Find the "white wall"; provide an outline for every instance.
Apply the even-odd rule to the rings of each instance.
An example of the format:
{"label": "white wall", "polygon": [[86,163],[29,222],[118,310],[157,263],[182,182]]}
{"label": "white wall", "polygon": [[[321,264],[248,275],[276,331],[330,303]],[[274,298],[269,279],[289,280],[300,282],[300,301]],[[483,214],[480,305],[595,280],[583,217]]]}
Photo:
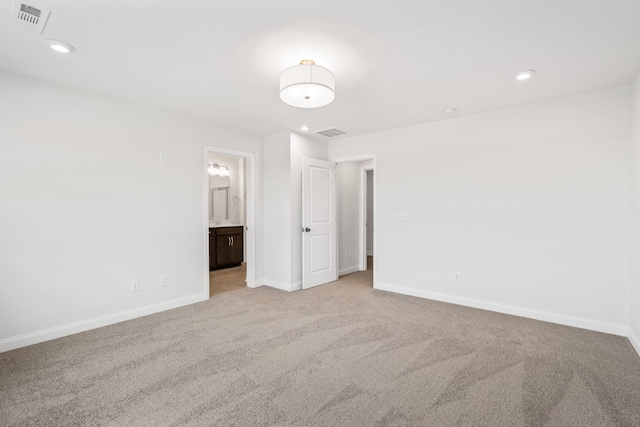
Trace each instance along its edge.
{"label": "white wall", "polygon": [[[0,292],[0,351],[25,345],[204,299],[207,274],[205,218],[208,204],[204,197],[206,186],[204,166],[205,145],[247,152],[256,151],[257,177],[261,174],[262,145],[260,138],[167,112],[118,101],[7,73],[0,72]],[[256,276],[262,277],[262,253],[257,251]],[[140,292],[130,293],[130,280],[140,280]],[[161,274],[170,274],[170,286],[160,287]],[[257,186],[257,217],[261,218],[261,194]],[[257,245],[263,247],[261,223],[257,228]],[[160,153],[168,154],[168,165],[159,164]]]}
{"label": "white wall", "polygon": [[[378,288],[501,311],[624,335],[629,321],[630,123],[631,94],[629,86],[614,89],[364,136],[329,142],[329,158],[340,158],[377,152],[377,217],[376,268]],[[408,222],[394,221],[394,212],[407,212]],[[453,270],[462,271],[462,282],[453,282]]]}
{"label": "white wall", "polygon": [[327,160],[327,142],[317,141],[295,133],[285,131],[264,137],[265,156],[264,161],[264,179],[265,211],[264,223],[265,231],[265,267],[264,284],[276,288],[289,291],[300,289],[302,278],[302,241],[301,230],[302,202],[301,198],[302,186],[302,158],[307,157]]}
{"label": "white wall", "polygon": [[359,219],[360,211],[360,162],[345,162],[337,164],[336,173],[338,200],[338,267],[340,275],[351,273],[359,270],[359,253],[360,223]]}
{"label": "white wall", "polygon": [[640,354],[640,74],[638,74],[633,85],[632,130],[633,139],[632,142],[632,215],[632,241],[631,268],[630,311],[630,320],[629,337],[637,352]]}
{"label": "white wall", "polygon": [[263,187],[264,191],[264,215],[263,219],[264,233],[264,284],[282,289],[290,286],[291,280],[291,215],[290,166],[291,162],[290,143],[290,133],[287,131],[267,136],[263,139],[264,149]]}
{"label": "white wall", "polygon": [[325,141],[313,140],[297,133],[291,133],[290,139],[291,143],[291,162],[290,167],[291,181],[291,278],[293,289],[300,289],[302,282],[302,236],[301,232],[302,224],[302,164],[303,158],[313,158],[323,160],[328,160],[328,145]]}

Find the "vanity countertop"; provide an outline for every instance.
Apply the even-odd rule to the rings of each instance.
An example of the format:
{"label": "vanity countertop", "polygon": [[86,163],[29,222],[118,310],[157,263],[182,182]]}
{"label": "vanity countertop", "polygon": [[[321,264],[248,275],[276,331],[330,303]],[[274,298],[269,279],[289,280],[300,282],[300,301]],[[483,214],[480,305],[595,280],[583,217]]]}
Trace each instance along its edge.
{"label": "vanity countertop", "polygon": [[232,227],[244,227],[244,225],[242,224],[216,224],[210,223],[209,226],[209,228],[215,228]]}

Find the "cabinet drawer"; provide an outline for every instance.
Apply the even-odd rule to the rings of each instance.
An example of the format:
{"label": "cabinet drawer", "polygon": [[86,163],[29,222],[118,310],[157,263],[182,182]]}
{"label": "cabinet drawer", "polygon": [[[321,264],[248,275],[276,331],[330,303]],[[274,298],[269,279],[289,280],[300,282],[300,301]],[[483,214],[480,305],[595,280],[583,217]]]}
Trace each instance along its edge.
{"label": "cabinet drawer", "polygon": [[243,234],[243,228],[245,227],[239,226],[235,227],[227,227],[215,228],[216,232],[216,235],[220,236],[223,235],[232,235]]}

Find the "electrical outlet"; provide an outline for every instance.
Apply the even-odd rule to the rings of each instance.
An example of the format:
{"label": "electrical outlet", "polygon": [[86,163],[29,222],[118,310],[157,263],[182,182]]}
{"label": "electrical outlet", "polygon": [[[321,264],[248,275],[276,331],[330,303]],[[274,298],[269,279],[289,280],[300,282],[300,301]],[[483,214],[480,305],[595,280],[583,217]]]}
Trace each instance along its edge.
{"label": "electrical outlet", "polygon": [[454,281],[459,282],[461,281],[461,272],[459,271],[454,271],[453,274]]}
{"label": "electrical outlet", "polygon": [[133,280],[135,281],[131,281],[131,289],[130,287],[131,292],[138,292],[140,288],[139,285],[139,281],[137,280]]}
{"label": "electrical outlet", "polygon": [[352,250],[349,250],[348,255],[349,258],[352,258]]}
{"label": "electrical outlet", "polygon": [[159,158],[159,163],[164,165],[168,164],[168,155],[165,153],[160,153]]}
{"label": "electrical outlet", "polygon": [[162,287],[166,287],[169,286],[169,275],[165,274],[166,275],[161,275],[160,282]]}

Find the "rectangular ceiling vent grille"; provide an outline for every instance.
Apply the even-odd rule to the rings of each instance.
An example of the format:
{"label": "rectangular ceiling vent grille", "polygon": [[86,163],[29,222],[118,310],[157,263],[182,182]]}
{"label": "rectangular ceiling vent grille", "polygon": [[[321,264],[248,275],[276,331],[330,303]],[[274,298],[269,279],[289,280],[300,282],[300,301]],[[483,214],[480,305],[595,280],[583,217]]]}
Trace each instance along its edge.
{"label": "rectangular ceiling vent grille", "polygon": [[13,22],[19,27],[29,31],[41,34],[44,29],[44,27],[49,16],[49,11],[45,10],[29,5],[22,3],[21,1],[15,0],[13,4],[13,8],[11,17]]}
{"label": "rectangular ceiling vent grille", "polygon": [[347,133],[343,131],[335,128],[330,128],[332,129],[327,129],[322,131],[316,132],[319,134],[328,137],[334,137],[346,134]]}

